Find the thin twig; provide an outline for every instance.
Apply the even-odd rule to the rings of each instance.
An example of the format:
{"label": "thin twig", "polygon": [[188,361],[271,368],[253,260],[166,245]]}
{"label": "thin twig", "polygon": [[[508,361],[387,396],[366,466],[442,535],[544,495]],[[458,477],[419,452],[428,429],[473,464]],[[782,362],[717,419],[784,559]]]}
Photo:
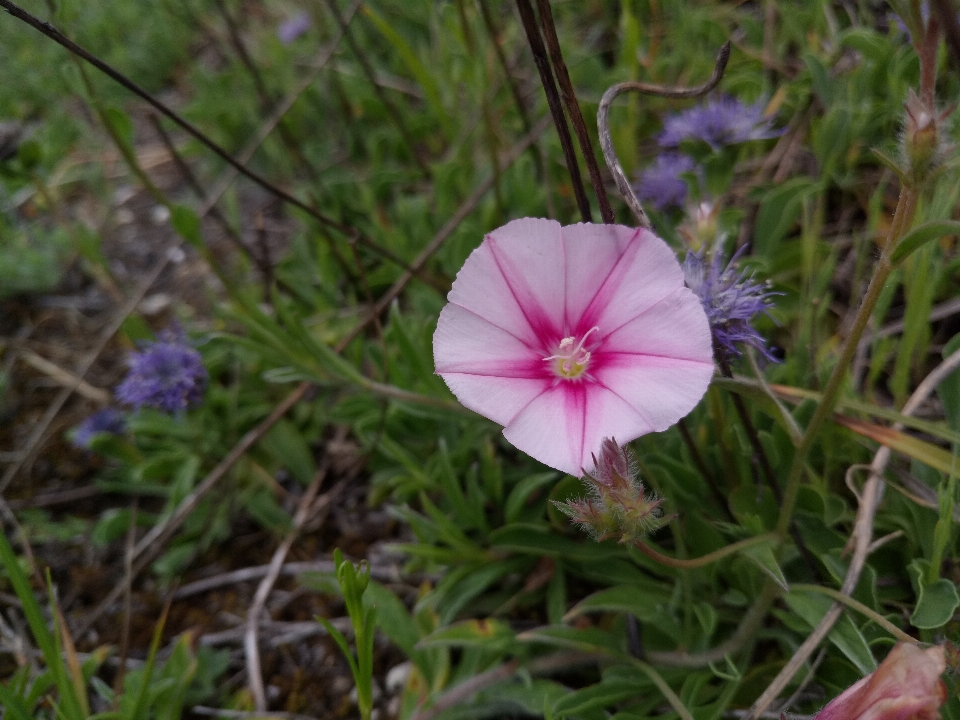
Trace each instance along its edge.
{"label": "thin twig", "polygon": [[18,350],[19,357],[27,364],[46,375],[59,385],[66,387],[75,387],[77,393],[92,401],[102,405],[108,405],[112,399],[110,393],[106,390],[92,386],[88,382],[28,349]]}
{"label": "thin twig", "polygon": [[[874,341],[881,338],[895,335],[903,331],[907,325],[905,319],[900,319],[884,325],[873,332],[865,334],[858,344],[858,351],[866,351]],[[953,298],[932,307],[928,317],[928,322],[932,322],[946,318],[960,312],[960,298]]]}
{"label": "thin twig", "polygon": [[[275,409],[268,417],[246,434],[169,516],[150,530],[135,547],[134,577],[163,551],[165,545],[199,503],[232,468],[311,388],[311,382],[302,382]],[[411,270],[418,271],[429,258],[453,232],[462,220],[474,210],[491,186],[493,180],[487,179],[458,209],[411,265]],[[363,330],[372,321],[373,315],[382,312],[402,290],[414,275],[408,272],[396,282],[378,304],[374,314],[367,315],[334,348],[336,352],[342,352]],[[117,585],[78,625],[75,635],[80,636],[114,604],[123,590]],[[503,168],[509,167],[547,127],[550,118],[542,118],[528,135],[509,151],[503,161]],[[384,387],[372,382],[370,386],[374,391],[382,391]]]}
{"label": "thin twig", "polygon": [[[500,34],[490,10],[488,0],[477,0],[485,27],[489,36],[499,63],[516,105],[520,118],[522,127],[525,134],[531,132],[532,126],[529,112],[525,104],[518,85],[510,70],[500,39]],[[547,170],[543,156],[538,144],[534,143],[529,147],[541,176],[541,180],[546,182]]]}
{"label": "thin twig", "polygon": [[245,711],[222,709],[203,706],[194,706],[189,709],[194,714],[211,717],[224,718],[231,720],[271,720],[275,719],[284,720],[318,720],[314,717],[295,713],[285,712],[277,712],[273,711],[269,712]]}
{"label": "thin twig", "polygon": [[[493,186],[495,176],[491,175],[461,204],[451,218],[444,224],[427,245],[410,264],[410,269],[395,282],[380,299],[368,315],[341,341],[347,343],[352,342],[368,324],[372,322],[374,317],[384,312],[410,281],[414,277],[413,273],[421,270],[427,261],[449,238],[462,221],[476,209],[483,197]],[[536,141],[549,125],[550,117],[545,115],[535,125],[531,132],[505,154],[500,165],[505,172],[530,145]]]}
{"label": "thin twig", "polygon": [[[128,316],[133,312],[143,299],[150,288],[166,267],[169,261],[169,254],[165,253],[152,269],[147,277],[134,292],[126,303],[117,313],[100,336],[94,348],[83,358],[74,371],[77,381],[62,390],[48,407],[41,419],[30,434],[18,459],[8,467],[0,481],[0,496],[24,465],[33,458],[54,419],[81,382]],[[7,0],[0,0],[1,4]]]}
{"label": "thin twig", "polygon": [[411,154],[424,176],[429,180],[432,176],[431,171],[418,153],[415,139],[407,126],[403,115],[386,94],[376,79],[376,75],[365,54],[354,37],[352,30],[340,13],[336,0],[327,0],[327,5],[330,11],[360,64],[363,71],[380,101],[384,106],[390,119],[396,126]]}
{"label": "thin twig", "polygon": [[[181,586],[174,594],[174,600],[180,600],[226,586],[262,578],[270,571],[271,565],[258,565],[220,574]],[[280,570],[281,575],[298,575],[309,572],[322,573],[332,573],[336,569],[333,560],[319,560],[317,561],[291,562],[283,564]],[[370,566],[371,578],[379,582],[396,583],[402,580],[399,570],[395,567],[379,566]]]}
{"label": "thin twig", "polygon": [[722,78],[729,58],[731,46],[729,40],[722,47],[718,54],[713,72],[709,80],[704,84],[690,88],[665,86],[640,82],[625,82],[610,86],[601,99],[598,111],[598,129],[601,147],[607,165],[613,176],[620,193],[641,227],[652,230],[652,225],[639,200],[636,196],[617,158],[609,126],[609,115],[610,107],[617,96],[628,91],[637,91],[643,93],[681,99],[698,97],[710,91],[717,86]]}
{"label": "thin twig", "polygon": [[34,28],[74,54],[86,61],[133,93],[140,97],[179,126],[239,172],[281,199],[305,212],[322,223],[349,235],[351,229],[312,207],[271,182],[239,161],[195,126],[133,81],[99,58],[65,36],[51,24],[32,15],[9,0],[0,0],[0,8]]}
{"label": "thin twig", "polygon": [[257,636],[260,616],[264,609],[268,597],[279,575],[287,554],[298,536],[301,528],[308,518],[310,509],[329,468],[329,461],[325,460],[318,470],[299,503],[293,521],[293,527],[273,555],[266,575],[260,582],[248,611],[245,625],[244,648],[248,680],[256,709],[261,712],[266,710],[267,704],[265,688],[263,682]]}
{"label": "thin twig", "polygon": [[[302,80],[275,109],[273,113],[264,122],[258,131],[243,149],[238,158],[240,163],[244,165],[252,159],[253,155],[306,90],[312,85],[321,71],[325,67],[336,50],[343,36],[343,31],[338,29],[337,33],[330,42],[319,51]],[[208,210],[210,205],[218,201],[240,171],[237,167],[230,165],[218,182],[214,184],[204,209]],[[358,8],[362,4],[362,0],[355,0],[343,20],[349,24]]]}
{"label": "thin twig", "polygon": [[[883,490],[884,483],[882,477],[890,458],[891,450],[883,445],[875,455],[870,467],[870,474],[859,496],[859,506],[851,539],[854,544],[853,555],[840,590],[843,595],[850,596],[856,588],[872,543],[873,521]],[[843,605],[834,603],[810,635],[794,652],[793,656],[754,704],[746,720],[755,720],[764,711],[792,680],[794,676],[829,632],[842,613]],[[911,416],[944,378],[960,366],[960,349],[943,360],[918,386],[902,409],[901,415]],[[901,430],[904,426],[897,422],[892,429]]]}
{"label": "thin twig", "polygon": [[[207,205],[208,195],[196,177],[155,114],[149,112],[148,116],[163,144],[183,178],[204,205]],[[243,254],[255,264],[262,273],[268,272],[261,260],[243,242],[239,234],[215,204],[210,204],[209,214],[217,221],[224,233]]]}
{"label": "thin twig", "polygon": [[[254,445],[301,399],[306,395],[312,385],[304,381],[280,403],[266,419],[245,434],[224,458],[178,506],[173,512],[149,531],[134,548],[133,576],[137,575],[159,555],[169,540],[206,495],[232,468],[249,449]],[[121,584],[113,588],[94,610],[79,622],[74,634],[79,637],[111,607],[121,594],[123,589]]]}
{"label": "thin twig", "polygon": [[615,215],[608,198],[593,149],[588,130],[584,121],[560,46],[553,17],[550,0],[537,0],[540,14],[540,23],[551,60],[559,85],[560,92],[578,140],[598,202],[602,219],[605,224],[615,223]]}
{"label": "thin twig", "polygon": [[[308,638],[327,635],[327,631],[323,625],[315,621],[276,621],[264,620],[260,626],[261,639],[267,636],[266,643],[272,648],[301,641]],[[231,629],[202,635],[198,637],[197,641],[200,645],[213,646],[243,644],[246,636],[246,625],[240,625]],[[349,617],[331,618],[330,623],[340,632],[348,636],[352,634],[353,628]]]}
{"label": "thin twig", "polygon": [[564,156],[571,179],[574,193],[583,222],[591,222],[592,218],[591,210],[582,181],[571,137],[564,116],[558,92],[530,0],[516,0],[521,19],[534,59],[560,141]]}

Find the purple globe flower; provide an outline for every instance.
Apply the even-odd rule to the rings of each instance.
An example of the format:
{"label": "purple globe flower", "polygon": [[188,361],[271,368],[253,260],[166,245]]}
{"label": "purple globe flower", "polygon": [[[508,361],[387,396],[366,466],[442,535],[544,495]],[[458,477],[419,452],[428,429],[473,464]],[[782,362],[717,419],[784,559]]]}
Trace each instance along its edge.
{"label": "purple globe flower", "polygon": [[130,405],[135,409],[150,407],[172,414],[180,412],[201,401],[208,377],[199,352],[187,344],[182,332],[173,330],[160,334],[160,341],[143,344],[141,352],[133,352],[128,359],[130,369],[127,376],[115,390],[115,395],[120,402]]}
{"label": "purple globe flower", "polygon": [[293,42],[309,30],[311,26],[311,16],[306,12],[300,12],[291,18],[283,22],[277,27],[276,34],[278,38],[283,44],[287,45]]}
{"label": "purple globe flower", "polygon": [[77,447],[89,449],[93,438],[98,434],[105,433],[115,435],[122,435],[126,430],[126,420],[124,415],[118,410],[114,408],[106,408],[89,416],[75,428],[72,439],[72,444]]}
{"label": "purple globe flower", "polygon": [[660,211],[670,207],[682,207],[686,199],[688,189],[687,182],[680,175],[694,170],[694,162],[690,157],[676,153],[664,153],[659,156],[654,164],[643,171],[634,187],[638,197],[642,201],[648,202],[655,208]]}
{"label": "purple globe flower", "polygon": [[770,352],[764,338],[751,326],[751,320],[760,313],[767,314],[772,306],[771,297],[781,294],[769,291],[769,283],[754,282],[752,271],[738,269],[737,261],[745,248],[740,248],[727,263],[722,251],[717,251],[711,263],[706,261],[704,252],[688,252],[682,267],[687,285],[699,298],[707,316],[713,337],[715,352],[728,359],[741,356],[738,345],[743,344],[755,347],[768,361],[779,362]]}
{"label": "purple globe flower", "polygon": [[702,140],[716,150],[724,146],[754,140],[761,140],[779,136],[784,131],[771,128],[775,118],[764,116],[765,103],[761,100],[751,106],[731,97],[722,97],[708,101],[707,105],[697,106],[670,116],[664,121],[664,128],[658,139],[662,147],[675,147],[685,140]]}

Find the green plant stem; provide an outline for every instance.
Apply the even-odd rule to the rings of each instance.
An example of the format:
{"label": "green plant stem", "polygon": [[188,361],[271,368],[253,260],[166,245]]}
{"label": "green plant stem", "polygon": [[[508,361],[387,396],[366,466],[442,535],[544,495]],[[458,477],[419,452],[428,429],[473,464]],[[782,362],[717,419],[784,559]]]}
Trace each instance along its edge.
{"label": "green plant stem", "polygon": [[841,387],[860,340],[887,280],[895,267],[890,258],[892,251],[911,224],[918,201],[918,193],[914,187],[907,186],[902,189],[890,230],[875,269],[839,358],[829,378],[818,405],[804,432],[793,458],[785,488],[783,502],[776,529],[781,538],[785,537],[789,529],[805,465],[806,457],[813,445],[820,428],[831,415]]}
{"label": "green plant stem", "polygon": [[740,624],[729,638],[718,646],[703,652],[692,654],[682,651],[649,651],[645,653],[645,658],[656,666],[666,666],[692,668],[706,667],[713,663],[722,661],[725,657],[739,652],[750,642],[755,639],[756,634],[762,624],[767,612],[781,591],[780,586],[773,580],[768,577],[760,594],[752,606],[746,611]]}
{"label": "green plant stem", "polygon": [[661,553],[649,545],[639,540],[633,542],[634,547],[647,557],[664,565],[679,569],[692,569],[705,566],[749,547],[778,539],[778,535],[774,533],[767,533],[739,541],[703,556],[691,559],[682,559],[671,557]]}
{"label": "green plant stem", "polygon": [[853,609],[865,616],[887,631],[900,641],[915,644],[917,640],[893,624],[881,615],[867,606],[835,589],[815,584],[791,584],[791,591],[804,591],[822,594]]}
{"label": "green plant stem", "polygon": [[693,720],[693,717],[680,699],[672,689],[655,669],[646,663],[639,660],[633,660],[634,666],[644,672],[657,687],[661,692],[666,700],[682,720]]}

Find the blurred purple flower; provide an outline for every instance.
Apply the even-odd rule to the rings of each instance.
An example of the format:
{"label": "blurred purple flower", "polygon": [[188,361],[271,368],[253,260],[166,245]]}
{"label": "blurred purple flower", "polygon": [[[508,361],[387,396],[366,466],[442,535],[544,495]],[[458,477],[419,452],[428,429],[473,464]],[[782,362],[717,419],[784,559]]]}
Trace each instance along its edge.
{"label": "blurred purple flower", "polygon": [[771,128],[775,117],[764,117],[765,104],[762,100],[750,106],[733,97],[721,97],[710,101],[705,105],[698,106],[670,116],[664,121],[664,128],[658,140],[662,147],[675,147],[685,140],[701,139],[717,151],[722,146],[754,140],[761,140],[779,136],[784,131]]}
{"label": "blurred purple flower", "polygon": [[686,181],[679,176],[683,173],[694,171],[694,161],[687,156],[675,153],[664,153],[659,156],[654,164],[643,171],[634,187],[639,199],[648,202],[660,211],[672,206],[682,207],[686,199],[688,189]]}
{"label": "blurred purple flower", "polygon": [[769,315],[769,311],[772,306],[771,297],[781,294],[769,291],[769,283],[754,282],[753,274],[748,270],[739,271],[737,261],[745,248],[741,248],[727,262],[723,252],[718,250],[709,264],[705,259],[705,252],[688,252],[682,266],[687,286],[698,296],[707,315],[713,337],[715,352],[728,359],[740,356],[739,343],[755,347],[768,361],[779,362],[770,352],[764,339],[751,325],[752,318],[761,313]]}
{"label": "blurred purple flower", "polygon": [[144,344],[141,352],[132,352],[127,360],[130,367],[128,375],[114,391],[118,400],[135,408],[150,407],[173,414],[201,401],[208,377],[199,352],[188,345],[182,331],[175,329],[161,333],[158,341]]}
{"label": "blurred purple flower", "polygon": [[123,434],[126,430],[126,420],[124,415],[118,410],[114,408],[106,408],[89,416],[74,429],[72,444],[79,448],[89,448],[94,436],[101,433],[117,435]]}
{"label": "blurred purple flower", "polygon": [[279,40],[284,44],[290,44],[305,33],[311,26],[311,16],[306,12],[301,12],[293,17],[281,23],[276,30],[276,34]]}

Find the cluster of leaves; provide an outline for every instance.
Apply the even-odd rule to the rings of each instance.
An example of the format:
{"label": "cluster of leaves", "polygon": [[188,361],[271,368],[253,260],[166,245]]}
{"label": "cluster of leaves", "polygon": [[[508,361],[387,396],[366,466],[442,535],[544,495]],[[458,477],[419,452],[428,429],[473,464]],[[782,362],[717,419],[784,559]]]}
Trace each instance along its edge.
{"label": "cluster of leaves", "polygon": [[[594,543],[575,530],[556,505],[582,496],[581,481],[549,471],[507,446],[494,425],[459,409],[433,371],[431,339],[446,287],[485,232],[514,217],[555,215],[566,223],[574,217],[569,175],[553,132],[506,168],[499,158],[545,110],[519,24],[506,3],[369,1],[351,25],[362,60],[346,44],[251,163],[402,261],[402,265],[303,214],[285,255],[276,265],[267,304],[246,257],[221,264],[205,245],[206,229],[183,196],[170,200],[174,231],[212,262],[226,289],[209,341],[199,347],[211,380],[202,405],[176,418],[145,410],[130,419],[127,437],[99,436],[91,447],[112,460],[97,482],[114,491],[163,497],[162,511],[137,517],[146,526],[166,518],[243,435],[267,416],[292,383],[307,380],[320,389],[271,430],[230,474],[228,493],[203,501],[153,569],[166,581],[182,572],[198,552],[229,539],[237,508],[281,535],[291,522],[273,492],[281,469],[305,486],[316,473],[315,446],[331,424],[347,424],[367,457],[371,503],[383,503],[410,528],[409,568],[440,577],[409,607],[372,579],[349,613],[377,625],[414,663],[400,710],[404,718],[470,678],[515,661],[528,675],[510,673],[443,717],[495,717],[517,712],[556,718],[647,718],[668,704],[705,719],[751,703],[831,604],[818,588],[839,586],[849,565],[844,550],[854,517],[853,498],[843,481],[849,467],[868,461],[878,439],[896,448],[905,482],[893,483],[876,518],[877,535],[902,534],[873,553],[853,598],[898,627],[918,629],[925,640],[956,636],[955,455],[943,448],[960,442],[960,375],[939,385],[947,421],[907,419],[896,412],[932,361],[955,350],[951,327],[928,322],[933,305],[954,295],[960,258],[952,242],[928,243],[896,269],[874,312],[877,325],[902,310],[903,331],[868,338],[857,383],[848,387],[812,454],[793,522],[804,544],[777,556],[763,543],[700,570],[674,570],[615,540]],[[774,477],[786,477],[793,453],[792,424],[808,421],[831,368],[840,323],[869,277],[875,238],[884,234],[895,180],[869,150],[878,147],[893,155],[908,88],[918,84],[917,59],[888,14],[860,10],[842,18],[821,2],[795,2],[768,44],[763,17],[750,8],[670,2],[557,4],[556,13],[574,83],[588,111],[607,85],[632,78],[668,82],[707,77],[714,53],[735,27],[739,41],[722,88],[746,101],[775,96],[786,124],[802,128],[788,177],[750,182],[773,140],[710,155],[704,169],[711,194],[722,204],[718,229],[736,238],[740,223],[752,222],[750,267],[776,285],[775,319],[757,323],[786,353],[765,371],[790,419],[755,382],[719,379],[687,422],[703,468],[675,429],[633,443],[642,479],[661,498],[671,523],[653,539],[679,557],[698,557],[776,528],[778,499],[765,483],[731,396],[744,393]],[[251,33],[256,75],[232,51],[212,4],[99,3],[91,13],[72,0],[60,4],[56,21],[152,90],[177,81],[191,90],[185,113],[227,148],[241,148],[259,127],[265,107],[291,89],[319,39],[310,33],[285,46],[268,30]],[[132,149],[135,135],[128,98],[100,77],[86,84],[56,51],[0,17],[0,61],[33,72],[17,73],[0,98],[0,113],[24,119],[41,112],[45,120],[32,138],[43,153],[4,177],[3,201],[32,184],[51,188],[68,149],[93,135],[55,95],[78,96],[104,112],[117,143]],[[815,678],[824,695],[805,698],[809,711],[876,667],[876,653],[892,643],[888,631],[868,616],[846,614],[834,628]],[[634,171],[674,101],[649,98],[614,113],[614,142],[627,170]],[[446,240],[373,330],[337,348],[439,232]],[[756,623],[745,649],[721,652],[773,575],[782,588],[769,620]],[[160,703],[199,663],[186,646],[151,675],[150,702]],[[918,220],[950,219],[960,196],[957,170],[948,169],[925,198]],[[64,716],[82,718],[85,676],[57,675],[59,647],[47,655]],[[519,112],[482,15],[491,10],[512,72],[524,79],[531,107]],[[188,62],[196,16],[221,39],[219,66]],[[87,531],[100,544],[126,534],[131,519],[126,510],[109,510]],[[47,690],[24,672],[2,687],[27,714]],[[449,232],[443,225],[488,177],[493,189]],[[657,217],[657,231],[683,252],[678,216]],[[191,140],[183,148],[212,178],[222,168]],[[230,223],[244,221],[242,194],[231,189],[222,203]],[[74,172],[71,181],[106,189],[107,180],[96,165]],[[314,18],[320,38],[333,38],[337,23],[319,8]],[[138,38],[116,37],[135,5]],[[131,672],[127,698],[144,698],[145,683]],[[960,82],[945,73],[940,95],[957,98]],[[123,329],[130,341],[149,337],[135,319]],[[630,652],[633,629],[643,638],[644,662]],[[368,651],[358,647],[355,672],[370,671]],[[757,57],[766,46],[779,49],[766,68]],[[44,625],[38,611],[30,626],[39,645]],[[960,703],[953,697],[943,713],[960,719]],[[13,557],[4,557],[7,577],[18,583]],[[369,62],[383,88],[363,80]],[[101,256],[92,249],[82,256],[94,267]],[[27,222],[7,208],[5,223]],[[130,718],[147,711],[136,699]],[[901,421],[911,433],[888,430]]]}

